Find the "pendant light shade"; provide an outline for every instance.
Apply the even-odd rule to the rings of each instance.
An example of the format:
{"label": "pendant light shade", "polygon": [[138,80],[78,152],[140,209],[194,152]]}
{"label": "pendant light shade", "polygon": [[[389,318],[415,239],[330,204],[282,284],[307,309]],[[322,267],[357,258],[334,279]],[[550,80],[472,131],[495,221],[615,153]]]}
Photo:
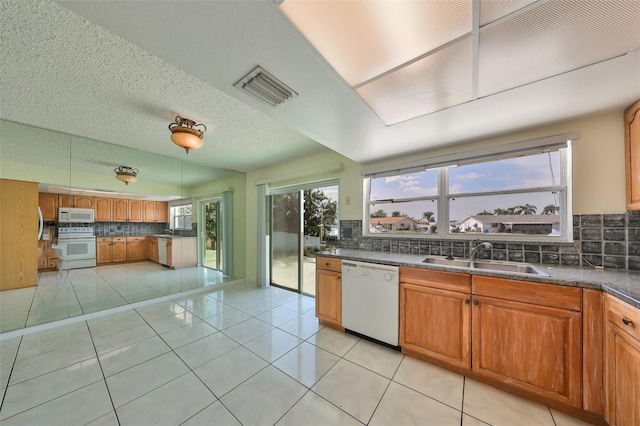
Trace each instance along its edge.
{"label": "pendant light shade", "polygon": [[171,139],[175,144],[185,149],[188,154],[191,149],[199,149],[203,144],[203,136],[207,129],[204,124],[197,124],[192,120],[177,116],[176,116],[175,121],[168,126],[172,134]]}
{"label": "pendant light shade", "polygon": [[126,166],[120,166],[113,170],[116,172],[116,179],[117,179],[123,182],[127,185],[137,180],[137,175],[140,170]]}

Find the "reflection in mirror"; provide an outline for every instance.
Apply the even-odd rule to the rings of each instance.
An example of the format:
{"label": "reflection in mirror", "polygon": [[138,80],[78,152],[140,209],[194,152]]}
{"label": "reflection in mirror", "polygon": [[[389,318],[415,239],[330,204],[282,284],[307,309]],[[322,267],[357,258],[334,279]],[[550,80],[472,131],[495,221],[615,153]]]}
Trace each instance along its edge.
{"label": "reflection in mirror", "polygon": [[[46,207],[43,236],[37,241],[42,250],[38,265],[38,286],[0,292],[0,333],[99,311],[193,289],[203,282],[201,268],[180,266],[197,264],[196,220],[194,207],[191,229],[172,230],[170,206],[192,197],[192,188],[241,175],[237,172],[214,168],[152,153],[0,120],[1,178],[38,182],[41,208]],[[58,208],[63,206],[91,209],[94,220],[67,223],[58,216]],[[137,179],[129,184],[117,179],[115,170],[119,165],[138,169]],[[165,252],[162,261],[158,257],[158,236],[170,237],[171,253]],[[96,266],[86,266],[92,260]]]}

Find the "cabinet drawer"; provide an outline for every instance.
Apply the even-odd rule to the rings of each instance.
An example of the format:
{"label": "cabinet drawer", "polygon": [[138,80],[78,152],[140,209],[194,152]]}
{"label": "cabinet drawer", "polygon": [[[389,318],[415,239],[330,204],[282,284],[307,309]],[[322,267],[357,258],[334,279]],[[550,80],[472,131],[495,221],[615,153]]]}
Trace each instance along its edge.
{"label": "cabinet drawer", "polygon": [[112,237],[112,242],[125,242],[127,241],[127,237]]}
{"label": "cabinet drawer", "polygon": [[605,294],[605,306],[606,320],[617,328],[628,334],[640,342],[640,311],[632,306],[608,294]]}
{"label": "cabinet drawer", "polygon": [[578,311],[582,311],[582,293],[580,288],[558,285],[536,283],[521,281],[498,278],[479,276],[473,276],[473,295],[493,297],[500,299],[505,299],[550,307]]}
{"label": "cabinet drawer", "polygon": [[112,238],[110,237],[96,237],[96,243],[108,243],[112,242]]}
{"label": "cabinet drawer", "polygon": [[454,291],[464,293],[470,293],[471,289],[471,275],[467,274],[447,272],[407,267],[400,267],[400,283],[407,283],[441,289]]}
{"label": "cabinet drawer", "polygon": [[317,269],[331,270],[332,271],[341,272],[341,259],[335,258],[320,257],[316,257],[316,265]]}
{"label": "cabinet drawer", "polygon": [[130,243],[133,242],[142,242],[146,240],[146,237],[142,236],[138,236],[140,237],[126,237],[126,241]]}

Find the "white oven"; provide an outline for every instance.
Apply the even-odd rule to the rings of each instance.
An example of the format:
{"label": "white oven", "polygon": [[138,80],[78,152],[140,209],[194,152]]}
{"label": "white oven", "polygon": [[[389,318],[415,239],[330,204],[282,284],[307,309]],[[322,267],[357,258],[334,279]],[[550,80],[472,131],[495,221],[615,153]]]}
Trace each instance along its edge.
{"label": "white oven", "polygon": [[96,267],[96,240],[93,234],[93,227],[67,227],[58,229],[58,243],[51,246],[57,253],[61,259],[60,269],[64,270],[89,267]]}

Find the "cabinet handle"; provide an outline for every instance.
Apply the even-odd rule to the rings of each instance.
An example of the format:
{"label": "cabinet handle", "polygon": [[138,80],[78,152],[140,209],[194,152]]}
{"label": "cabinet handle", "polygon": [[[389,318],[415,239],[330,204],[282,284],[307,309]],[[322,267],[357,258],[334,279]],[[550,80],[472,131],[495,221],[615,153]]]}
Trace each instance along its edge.
{"label": "cabinet handle", "polygon": [[623,316],[622,321],[625,325],[634,325],[633,321],[632,321],[625,317],[624,318]]}
{"label": "cabinet handle", "polygon": [[479,302],[476,300],[474,300],[473,303],[473,305],[477,306],[478,304],[479,306]]}
{"label": "cabinet handle", "polygon": [[464,301],[465,304],[469,304],[470,303],[470,299],[468,298],[467,297]]}

